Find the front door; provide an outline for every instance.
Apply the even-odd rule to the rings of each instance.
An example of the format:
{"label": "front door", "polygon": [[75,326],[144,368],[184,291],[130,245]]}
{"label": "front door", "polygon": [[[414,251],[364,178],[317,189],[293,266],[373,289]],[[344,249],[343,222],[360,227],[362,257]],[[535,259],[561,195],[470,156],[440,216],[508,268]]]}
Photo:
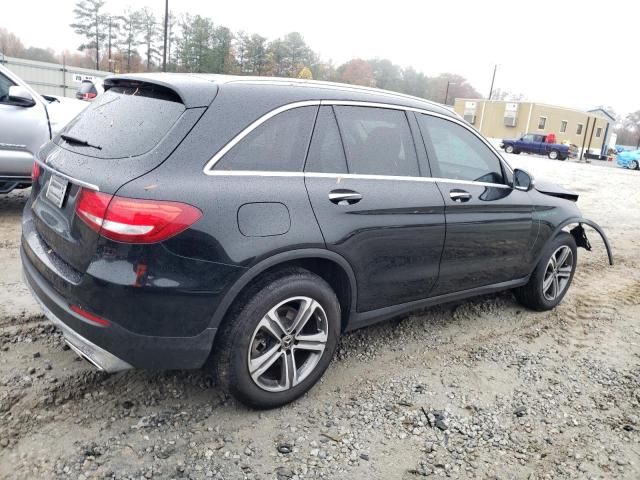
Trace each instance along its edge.
{"label": "front door", "polygon": [[456,122],[424,114],[417,114],[418,121],[428,149],[430,165],[444,198],[447,230],[438,283],[431,294],[438,295],[471,289],[526,277],[528,273],[528,254],[533,244],[537,230],[532,221],[532,205],[528,193],[513,188],[507,184],[505,167],[495,153],[472,131]]}
{"label": "front door", "polygon": [[394,109],[337,105],[321,107],[310,147],[305,170],[305,180],[312,205],[328,248],[342,255],[353,267],[358,287],[357,310],[362,312],[421,299],[428,297],[437,279],[445,231],[443,198],[436,184],[421,177],[421,169],[406,111]]}

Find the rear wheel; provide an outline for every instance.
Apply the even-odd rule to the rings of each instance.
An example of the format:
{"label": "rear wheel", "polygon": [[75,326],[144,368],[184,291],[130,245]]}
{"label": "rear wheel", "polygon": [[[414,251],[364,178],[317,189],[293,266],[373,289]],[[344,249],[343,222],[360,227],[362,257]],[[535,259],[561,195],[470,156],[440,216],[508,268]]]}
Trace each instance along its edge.
{"label": "rear wheel", "polygon": [[559,158],[559,152],[556,150],[552,150],[548,153],[548,157],[553,160],[555,160]]}
{"label": "rear wheel", "polygon": [[340,331],[340,309],[338,299],[329,285],[320,277],[304,269],[292,269],[264,277],[248,291],[232,310],[227,318],[216,343],[213,361],[220,386],[246,405],[257,408],[273,408],[289,403],[310,389],[320,378],[331,361],[336,348]]}
{"label": "rear wheel", "polygon": [[520,303],[529,308],[540,311],[549,310],[559,304],[568,290],[575,271],[577,260],[577,249],[575,241],[572,235],[566,232],[562,232],[550,242],[540,260],[527,284],[514,290],[514,294]]}

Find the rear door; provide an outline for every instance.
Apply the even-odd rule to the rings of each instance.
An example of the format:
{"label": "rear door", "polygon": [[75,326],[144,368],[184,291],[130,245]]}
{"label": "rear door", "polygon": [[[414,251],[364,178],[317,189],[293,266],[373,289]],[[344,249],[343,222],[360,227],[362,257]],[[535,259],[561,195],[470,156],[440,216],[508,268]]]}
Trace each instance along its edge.
{"label": "rear door", "polygon": [[366,311],[421,299],[428,296],[437,279],[445,231],[443,198],[434,182],[421,178],[421,172],[427,174],[427,163],[420,165],[414,142],[414,137],[406,112],[399,109],[349,105],[325,105],[320,109],[306,163],[305,180],[310,199],[328,248],[342,255],[351,265],[354,270],[358,287],[357,311]]}
{"label": "rear door", "polygon": [[496,154],[474,133],[460,123],[431,115],[417,114],[418,122],[427,146],[431,168],[444,197],[447,228],[446,239],[441,262],[439,279],[432,295],[452,293],[525,277],[528,272],[528,255],[537,232],[532,221],[532,205],[528,193],[514,189],[507,184],[507,172]]}

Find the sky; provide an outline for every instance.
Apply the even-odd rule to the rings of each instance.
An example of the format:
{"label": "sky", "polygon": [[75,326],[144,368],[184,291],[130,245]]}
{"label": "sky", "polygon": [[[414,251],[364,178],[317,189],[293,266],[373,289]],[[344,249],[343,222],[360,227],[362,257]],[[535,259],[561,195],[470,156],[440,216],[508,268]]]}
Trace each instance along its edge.
{"label": "sky", "polygon": [[[412,66],[430,76],[448,72],[463,75],[484,96],[488,96],[494,65],[498,65],[494,87],[522,95],[528,100],[582,109],[603,105],[610,106],[619,114],[640,110],[640,3],[633,0],[608,0],[604,2],[570,0],[506,1],[499,0],[395,1],[390,2],[364,1],[245,0],[232,2],[197,0],[169,0],[171,11],[209,16],[216,24],[263,35],[272,40],[291,31],[299,31],[310,46],[325,60],[331,60],[338,65],[352,58],[387,58],[402,66]],[[68,25],[73,21],[74,0],[21,0],[4,2],[0,25],[18,35],[26,45],[51,48],[57,51],[76,48],[81,42]],[[108,11],[118,14],[130,5],[133,9],[149,6],[162,18],[165,0],[105,0]],[[455,96],[455,85],[450,92]]]}

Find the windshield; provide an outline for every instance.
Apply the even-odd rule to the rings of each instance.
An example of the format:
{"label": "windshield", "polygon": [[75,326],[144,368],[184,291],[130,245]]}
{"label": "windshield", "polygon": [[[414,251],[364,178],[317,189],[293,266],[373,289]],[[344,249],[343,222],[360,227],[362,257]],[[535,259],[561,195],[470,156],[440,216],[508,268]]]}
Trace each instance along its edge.
{"label": "windshield", "polygon": [[[113,87],[100,96],[79,116],[64,129],[63,133],[78,140],[74,142],[66,141],[61,138],[57,138],[57,143],[64,148],[89,156],[100,158],[121,158],[138,156],[147,152],[157,145],[185,110],[184,105],[165,92],[142,87],[133,88],[123,87]],[[86,145],[100,146],[100,150]]]}

